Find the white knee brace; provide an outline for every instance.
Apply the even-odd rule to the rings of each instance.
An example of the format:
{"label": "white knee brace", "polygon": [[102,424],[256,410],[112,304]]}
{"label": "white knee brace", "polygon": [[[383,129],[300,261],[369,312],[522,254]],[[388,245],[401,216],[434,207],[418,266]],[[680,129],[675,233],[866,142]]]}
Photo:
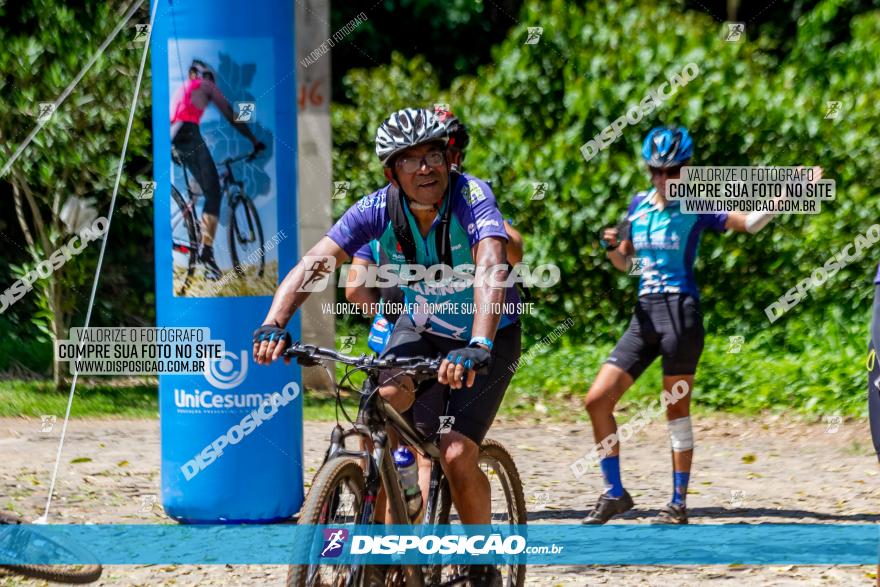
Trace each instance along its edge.
{"label": "white knee brace", "polygon": [[668,429],[672,450],[676,452],[691,450],[694,448],[694,440],[691,419],[690,416],[668,421]]}

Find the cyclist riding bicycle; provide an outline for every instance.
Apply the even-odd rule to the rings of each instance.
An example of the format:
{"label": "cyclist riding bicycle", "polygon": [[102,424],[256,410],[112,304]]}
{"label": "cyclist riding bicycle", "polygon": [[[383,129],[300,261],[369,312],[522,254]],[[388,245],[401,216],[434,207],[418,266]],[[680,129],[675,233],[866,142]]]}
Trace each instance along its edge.
{"label": "cyclist riding bicycle", "polygon": [[[360,306],[362,314],[373,316],[373,321],[368,338],[368,347],[380,354],[385,348],[399,316],[399,308],[403,301],[403,291],[395,285],[384,287],[369,287],[361,273],[373,265],[383,266],[389,260],[376,239],[356,250],[349,269],[345,294],[348,301]],[[450,168],[462,172],[465,150],[471,141],[467,128],[451,111],[435,107],[435,113],[446,126],[449,137],[446,150]],[[509,239],[507,245],[508,264],[515,265],[523,260],[523,242],[521,234],[505,219],[504,227]],[[375,312],[381,302],[381,312]],[[468,179],[476,179],[467,174]]]}
{"label": "cyclist riding bicycle", "polygon": [[172,100],[171,117],[172,159],[190,172],[205,196],[205,201],[201,219],[201,240],[198,258],[205,267],[205,278],[211,280],[219,279],[222,273],[214,260],[213,243],[218,224],[221,196],[219,176],[213,159],[200,131],[199,124],[207,106],[212,102],[232,126],[253,144],[255,153],[265,149],[265,145],[254,136],[246,123],[236,121],[228,101],[216,84],[214,70],[201,60],[193,60],[188,73],[188,79],[179,87]]}
{"label": "cyclist riding bicycle", "polygon": [[652,189],[637,194],[629,206],[626,220],[617,228],[605,228],[600,239],[607,244],[609,258],[617,269],[627,272],[636,262],[641,269],[637,304],[630,325],[600,370],[585,399],[596,443],[602,445],[604,457],[599,461],[607,488],[583,523],[601,524],[633,507],[633,501],[621,482],[617,428],[613,413],[616,403],[633,383],[658,356],[662,356],[663,384],[673,465],[673,494],[671,502],[660,511],[656,523],[687,524],[686,497],[694,445],[689,407],[695,372],[704,344],[704,330],[698,290],[693,270],[702,231],[707,230],[757,233],[776,215],[768,212],[704,214],[682,214],[679,202],[666,200],[667,180],[679,179],[682,167],[690,162],[693,150],[692,139],[684,127],[656,127],[649,132],[643,143],[642,154],[651,175]]}
{"label": "cyclist riding bicycle", "polygon": [[[449,136],[446,127],[430,110],[409,108],[393,113],[378,127],[375,149],[391,184],[367,196],[354,205],[306,255],[331,257],[341,264],[365,244],[378,239],[393,266],[471,265],[488,276],[457,288],[446,284],[438,286],[423,280],[402,283],[407,312],[399,318],[383,356],[443,356],[438,375],[439,382],[451,388],[446,411],[446,390],[436,386],[415,400],[415,385],[411,378],[393,371],[383,374],[379,394],[401,414],[412,409],[411,419],[438,430],[441,416],[453,416],[452,429],[439,437],[440,460],[462,524],[487,524],[491,522],[490,483],[478,466],[479,446],[490,427],[512,376],[521,347],[517,289],[497,286],[507,280],[506,245],[508,238],[494,196],[485,182],[453,172],[445,154]],[[263,365],[279,358],[290,340],[283,328],[309,294],[302,289],[307,267],[301,261],[282,282],[263,325],[254,333],[254,361]],[[490,567],[472,567],[470,574],[495,582],[499,571]]]}

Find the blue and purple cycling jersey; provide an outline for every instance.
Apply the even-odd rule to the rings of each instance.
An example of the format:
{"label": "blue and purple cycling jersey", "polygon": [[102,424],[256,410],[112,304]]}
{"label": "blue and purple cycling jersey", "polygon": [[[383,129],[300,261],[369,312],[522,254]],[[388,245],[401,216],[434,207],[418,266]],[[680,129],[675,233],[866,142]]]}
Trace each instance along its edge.
{"label": "blue and purple cycling jersey", "polygon": [[629,207],[627,218],[631,222],[630,235],[641,272],[639,295],[655,293],[686,293],[698,298],[699,294],[693,270],[702,231],[708,228],[720,232],[724,231],[728,215],[724,213],[714,214],[682,214],[678,201],[667,201],[665,208],[661,211],[653,201],[656,189],[636,194]]}
{"label": "blue and purple cycling jersey", "polygon": [[[481,180],[462,173],[452,191],[452,220],[449,232],[453,266],[474,265],[472,247],[481,240],[492,237],[508,240],[502,217],[491,189]],[[470,339],[474,313],[462,310],[473,307],[473,287],[456,287],[455,283],[430,285],[420,281],[402,285],[407,312],[417,326],[430,333],[445,337],[466,340]],[[386,207],[386,197],[389,185],[362,198],[345,213],[326,235],[335,242],[349,255],[372,259],[365,246],[375,239],[392,265],[406,265],[406,260],[394,234],[390,216]],[[415,220],[407,206],[403,206],[416,244],[416,262],[427,267],[439,264],[435,234],[441,216],[450,203],[447,197],[427,236],[422,238]],[[499,326],[501,328],[517,321],[519,314],[515,310],[520,300],[515,287],[511,286],[506,290],[505,305],[510,311],[503,314]]]}

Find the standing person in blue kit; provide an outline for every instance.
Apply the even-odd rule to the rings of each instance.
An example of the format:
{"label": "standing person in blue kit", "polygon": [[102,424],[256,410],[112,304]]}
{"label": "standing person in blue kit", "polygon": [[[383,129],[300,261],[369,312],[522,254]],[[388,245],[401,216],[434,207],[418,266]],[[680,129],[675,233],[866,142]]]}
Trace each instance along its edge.
{"label": "standing person in blue kit", "polygon": [[636,258],[642,271],[639,284],[638,301],[630,325],[600,370],[585,398],[585,406],[591,419],[595,441],[610,448],[599,462],[607,487],[583,524],[602,524],[634,507],[633,500],[622,485],[619,458],[620,450],[613,410],[622,395],[658,356],[662,356],[663,388],[679,399],[666,405],[673,470],[673,492],[671,501],[661,510],[655,523],[687,524],[686,497],[691,468],[694,443],[689,407],[695,372],[704,345],[704,331],[698,291],[693,269],[702,230],[757,233],[776,215],[769,212],[701,214],[682,214],[679,201],[666,200],[667,181],[680,178],[682,166],[689,164],[693,151],[693,141],[684,127],[658,127],[649,132],[643,143],[642,154],[651,176],[652,189],[636,194],[629,207],[626,219],[618,228],[605,228],[600,235],[612,264],[621,271],[629,271]]}
{"label": "standing person in blue kit", "polygon": [[[403,292],[398,286],[376,288],[365,285],[362,272],[371,265],[387,265],[389,260],[378,241],[373,240],[355,252],[349,269],[345,294],[348,301],[360,306],[362,314],[374,316],[368,339],[368,345],[375,353],[381,353],[387,344],[399,315],[399,308],[403,301]],[[470,137],[466,126],[450,111],[435,107],[435,114],[441,122],[445,124],[449,137],[447,148],[447,158],[452,168],[461,172],[466,149],[470,142]],[[521,234],[512,227],[509,220],[504,220],[504,227],[509,239],[507,245],[507,257],[509,265],[515,265],[523,260],[523,242]],[[379,313],[374,312],[381,302],[383,306]]]}

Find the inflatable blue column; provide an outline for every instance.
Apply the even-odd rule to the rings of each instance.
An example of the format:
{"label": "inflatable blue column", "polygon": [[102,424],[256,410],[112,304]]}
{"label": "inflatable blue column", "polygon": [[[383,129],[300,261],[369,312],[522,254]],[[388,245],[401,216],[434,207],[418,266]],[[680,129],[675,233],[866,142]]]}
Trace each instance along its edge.
{"label": "inflatable blue column", "polygon": [[[268,367],[255,365],[251,359],[252,333],[266,316],[276,286],[297,261],[296,94],[293,0],[152,0],[159,3],[151,42],[154,163],[154,217],[157,325],[161,327],[208,327],[213,339],[225,342],[225,356],[211,362],[202,374],[159,376],[162,457],[162,501],[167,514],[180,521],[194,523],[263,522],[288,518],[299,510],[303,499],[302,432],[302,399],[299,368],[278,363]],[[297,318],[288,327],[295,340],[300,334]],[[261,142],[266,148],[246,159]]]}

